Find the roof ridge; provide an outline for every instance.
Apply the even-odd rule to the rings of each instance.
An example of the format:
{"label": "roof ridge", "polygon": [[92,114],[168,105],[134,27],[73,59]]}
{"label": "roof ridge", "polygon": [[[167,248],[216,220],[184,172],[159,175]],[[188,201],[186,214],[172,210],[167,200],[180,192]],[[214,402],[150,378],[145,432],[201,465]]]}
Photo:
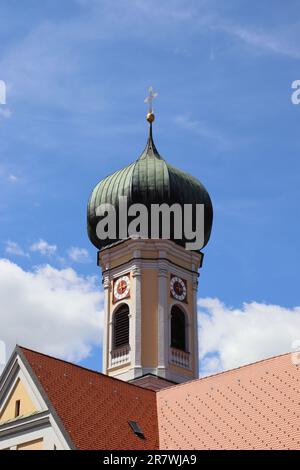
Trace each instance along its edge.
{"label": "roof ridge", "polygon": [[[231,372],[235,372],[239,370],[247,367],[256,365],[261,363],[270,361],[277,358],[290,355],[291,351],[286,353],[280,354],[266,358],[253,362],[236,367],[231,369],[218,372],[217,373],[196,379],[188,380],[188,381],[173,385],[172,385],[167,389],[183,386],[189,384],[189,383],[198,381],[198,382],[211,379],[225,374],[230,374]],[[163,390],[158,390],[157,393],[159,393],[167,390],[165,389],[161,389]]]}
{"label": "roof ridge", "polygon": [[146,390],[153,393],[160,393],[167,390],[171,388],[180,387],[196,381],[200,382],[212,379],[219,376],[232,373],[244,368],[253,366],[264,362],[268,362],[281,357],[287,356],[291,354],[291,352],[280,354],[266,358],[246,364],[227,370],[226,370],[210,375],[196,379],[189,380],[178,384],[171,385],[163,389],[154,391],[155,390],[148,389],[127,381],[123,381],[115,377],[109,376],[101,372],[85,367],[81,365],[75,364],[69,361],[46,354],[32,349],[17,345],[17,349],[18,348],[32,352],[35,354],[41,355],[57,361],[62,362],[95,374],[99,376],[102,376],[108,379],[111,379],[120,383],[125,383],[131,386],[136,387],[140,389]]}
{"label": "roof ridge", "polygon": [[65,363],[70,365],[84,370],[106,378],[111,379],[120,383],[128,384],[129,385],[141,389],[156,393],[150,389],[146,389],[136,384],[125,381],[123,381],[115,377],[109,376],[101,372],[85,367],[81,365],[70,362],[63,359],[52,356],[48,354],[37,351],[20,345],[16,345],[17,349],[19,348],[22,351],[26,350],[38,355],[41,355],[50,359]]}

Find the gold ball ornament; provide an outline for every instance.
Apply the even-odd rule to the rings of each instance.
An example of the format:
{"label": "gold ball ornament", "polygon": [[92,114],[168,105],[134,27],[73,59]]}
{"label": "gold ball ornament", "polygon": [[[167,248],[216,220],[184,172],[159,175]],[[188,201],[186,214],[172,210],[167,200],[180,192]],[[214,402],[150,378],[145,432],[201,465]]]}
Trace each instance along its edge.
{"label": "gold ball ornament", "polygon": [[151,112],[149,112],[146,117],[146,118],[149,123],[152,123],[155,119],[155,117],[153,113]]}

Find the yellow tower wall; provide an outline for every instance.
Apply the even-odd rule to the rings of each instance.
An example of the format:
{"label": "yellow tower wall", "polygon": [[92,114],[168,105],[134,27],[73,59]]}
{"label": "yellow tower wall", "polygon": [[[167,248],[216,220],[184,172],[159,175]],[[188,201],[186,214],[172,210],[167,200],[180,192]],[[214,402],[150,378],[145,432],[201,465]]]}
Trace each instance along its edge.
{"label": "yellow tower wall", "polygon": [[141,307],[142,317],[142,367],[149,367],[153,368],[157,366],[157,333],[158,329],[157,320],[158,290],[158,269],[147,269],[142,272],[142,297],[141,301],[142,309]]}

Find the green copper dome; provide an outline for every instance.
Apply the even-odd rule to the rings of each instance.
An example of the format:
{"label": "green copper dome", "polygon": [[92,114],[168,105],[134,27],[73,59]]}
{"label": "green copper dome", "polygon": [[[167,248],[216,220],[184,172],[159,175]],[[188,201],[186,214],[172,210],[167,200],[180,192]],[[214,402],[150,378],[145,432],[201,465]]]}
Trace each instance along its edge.
{"label": "green copper dome", "polygon": [[[204,245],[208,242],[211,231],[213,215],[212,203],[207,191],[199,180],[167,163],[159,154],[154,144],[152,136],[152,123],[151,123],[147,144],[139,159],[122,169],[108,176],[96,185],[89,199],[87,213],[87,221],[88,235],[92,243],[99,249],[118,241],[109,239],[101,240],[97,237],[96,226],[100,219],[96,214],[97,207],[105,203],[112,204],[118,214],[120,196],[126,196],[128,205],[140,202],[149,208],[151,204],[166,204],[171,205],[178,202],[181,206],[185,204],[204,204]],[[172,238],[177,244],[184,245],[186,241],[183,237],[179,240]],[[149,220],[149,233],[151,233],[150,228],[151,223]]]}

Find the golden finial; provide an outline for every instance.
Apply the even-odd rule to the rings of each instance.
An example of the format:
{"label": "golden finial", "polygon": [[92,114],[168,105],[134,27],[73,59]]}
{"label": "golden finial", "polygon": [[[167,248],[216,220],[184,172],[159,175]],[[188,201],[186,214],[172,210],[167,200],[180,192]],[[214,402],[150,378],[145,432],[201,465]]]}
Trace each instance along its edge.
{"label": "golden finial", "polygon": [[149,112],[148,114],[147,112],[146,118],[149,123],[151,123],[155,120],[155,116],[153,112]]}
{"label": "golden finial", "polygon": [[155,116],[153,112],[153,104],[152,106],[153,99],[157,97],[158,93],[153,90],[152,86],[148,88],[149,94],[145,99],[144,102],[147,103],[149,103],[149,109],[146,118],[151,125],[155,118]]}

